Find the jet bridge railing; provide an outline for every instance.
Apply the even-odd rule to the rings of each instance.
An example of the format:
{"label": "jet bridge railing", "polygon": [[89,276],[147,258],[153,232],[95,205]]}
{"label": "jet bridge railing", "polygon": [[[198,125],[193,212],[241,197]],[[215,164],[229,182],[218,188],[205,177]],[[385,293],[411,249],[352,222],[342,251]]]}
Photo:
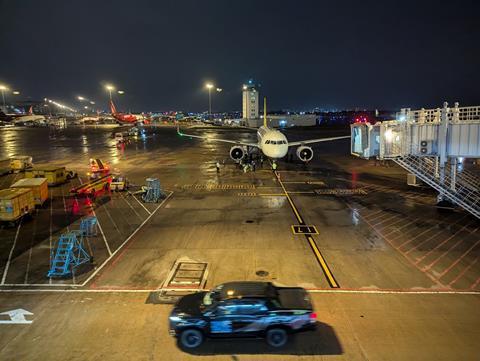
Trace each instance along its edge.
{"label": "jet bridge railing", "polygon": [[441,108],[412,110],[409,108],[403,108],[400,112],[396,114],[396,121],[404,121],[416,123],[440,123],[441,121],[442,111],[446,110],[446,115],[449,123],[467,123],[480,122],[480,106],[459,107],[459,103],[455,103],[454,107],[446,108]]}

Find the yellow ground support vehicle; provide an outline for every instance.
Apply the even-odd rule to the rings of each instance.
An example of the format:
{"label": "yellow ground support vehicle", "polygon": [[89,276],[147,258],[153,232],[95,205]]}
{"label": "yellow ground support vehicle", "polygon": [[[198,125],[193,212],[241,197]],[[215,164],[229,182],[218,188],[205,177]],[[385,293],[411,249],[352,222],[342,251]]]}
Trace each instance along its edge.
{"label": "yellow ground support vehicle", "polygon": [[15,156],[10,159],[10,167],[11,171],[16,173],[27,169],[32,167],[33,165],[31,156]]}
{"label": "yellow ground support vehicle", "polygon": [[32,189],[22,188],[9,188],[7,189],[0,190],[0,222],[6,222],[15,223],[20,220],[23,216],[32,214],[35,208]]}
{"label": "yellow ground support vehicle", "polygon": [[111,190],[116,191],[123,191],[127,190],[128,186],[128,181],[126,177],[122,175],[116,174],[115,173],[112,177],[112,182],[111,180],[110,186]]}
{"label": "yellow ground support vehicle", "polygon": [[11,188],[20,188],[31,189],[32,191],[35,204],[36,205],[41,207],[48,198],[48,186],[46,178],[25,178],[21,179],[12,185]]}
{"label": "yellow ground support vehicle", "polygon": [[108,174],[92,180],[77,187],[72,188],[70,191],[71,194],[88,196],[95,197],[97,193],[103,190],[109,190],[111,181],[112,180],[111,175]]}
{"label": "yellow ground support vehicle", "polygon": [[65,183],[67,179],[67,172],[65,167],[46,166],[37,166],[31,169],[30,169],[25,172],[25,178],[47,178],[48,186],[52,186],[60,184]]}

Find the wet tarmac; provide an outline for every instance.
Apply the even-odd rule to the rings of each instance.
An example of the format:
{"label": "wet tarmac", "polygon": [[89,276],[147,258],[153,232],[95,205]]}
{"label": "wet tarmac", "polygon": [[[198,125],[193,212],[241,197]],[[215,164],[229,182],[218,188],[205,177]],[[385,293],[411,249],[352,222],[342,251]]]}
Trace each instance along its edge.
{"label": "wet tarmac", "polygon": [[[74,333],[93,329],[126,337],[126,333],[143,334],[137,327],[148,323],[151,330],[161,329],[160,340],[145,341],[145,354],[138,350],[131,354],[135,359],[189,359],[195,356],[178,349],[166,332],[166,314],[171,306],[155,303],[147,309],[142,306],[150,293],[161,291],[169,281],[173,266],[180,260],[206,265],[203,280],[206,288],[231,280],[267,280],[286,285],[297,285],[310,289],[319,307],[319,317],[326,325],[317,336],[295,337],[295,345],[283,353],[270,353],[254,342],[242,350],[220,345],[208,347],[199,353],[226,359],[265,359],[255,353],[281,360],[298,355],[314,359],[326,356],[347,360],[414,359],[413,349],[418,348],[418,333],[431,333],[417,359],[448,359],[455,354],[463,360],[472,359],[478,334],[480,277],[480,222],[461,210],[445,213],[435,207],[436,194],[428,188],[413,188],[406,185],[406,173],[397,166],[358,159],[349,155],[349,140],[314,145],[315,159],[306,166],[298,161],[280,161],[277,174],[272,172],[267,161],[254,172],[243,173],[228,157],[229,145],[177,136],[174,127],[148,128],[145,136],[135,138],[120,147],[114,143],[112,126],[72,127],[53,133],[47,129],[0,129],[0,158],[21,154],[33,155],[34,163],[63,165],[78,172],[79,177],[66,184],[49,188],[50,200],[29,219],[16,226],[0,230],[0,292],[0,312],[21,307],[35,313],[52,312],[49,303],[67,303],[58,309],[54,320],[44,317],[38,319],[31,330],[5,326],[0,349],[7,359],[18,359],[11,351],[24,345],[16,336],[19,331],[36,338],[45,338],[39,324],[49,330],[58,322],[68,322],[66,327]],[[125,174],[137,188],[149,177],[158,177],[166,198],[155,204],[143,203],[139,197],[125,192],[104,192],[93,200],[71,196],[68,190],[86,179],[89,158],[99,158],[109,163],[113,171]],[[81,220],[95,214],[99,224],[98,234],[85,239],[86,246],[94,261],[75,270],[73,278],[57,279],[46,277],[59,234],[78,228]],[[211,127],[192,130],[223,138],[255,140],[255,131]],[[344,129],[305,129],[286,130],[289,140],[343,135]],[[125,319],[140,318],[121,331],[100,304],[106,297],[113,313],[120,313]],[[124,359],[120,345],[111,343],[107,350],[81,359]],[[21,173],[0,177],[0,188],[4,188],[22,177]],[[84,346],[72,336],[67,343],[81,351],[96,341],[86,337]],[[100,324],[93,326],[91,317],[79,315],[83,307],[98,315]],[[29,343],[21,359],[42,359],[32,353],[36,346]],[[314,226],[318,234],[295,234],[296,227]],[[390,336],[383,346],[373,341],[382,331]],[[193,278],[178,289],[199,288]],[[430,344],[451,345],[452,351],[430,348]],[[405,318],[411,334],[397,329]],[[435,312],[443,315],[448,326],[433,319]],[[395,346],[397,340],[402,345],[391,355],[386,345]],[[157,342],[170,352],[171,358],[157,350]],[[44,340],[52,350],[60,340]],[[446,326],[446,333],[438,334],[432,329]],[[52,351],[48,359],[58,359],[60,355]],[[215,166],[217,160],[223,165],[217,174]],[[456,339],[444,335],[456,333]]]}

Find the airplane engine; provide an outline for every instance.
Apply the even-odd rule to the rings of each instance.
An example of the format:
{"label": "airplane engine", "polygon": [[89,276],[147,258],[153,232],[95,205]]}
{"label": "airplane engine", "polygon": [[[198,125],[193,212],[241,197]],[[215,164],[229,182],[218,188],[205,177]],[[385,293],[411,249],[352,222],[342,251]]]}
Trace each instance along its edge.
{"label": "airplane engine", "polygon": [[239,162],[245,155],[246,154],[246,150],[241,146],[232,146],[229,153],[232,160],[236,161],[234,162]]}
{"label": "airplane engine", "polygon": [[305,146],[301,146],[297,148],[296,154],[299,159],[304,162],[308,162],[313,159],[313,150],[311,147]]}

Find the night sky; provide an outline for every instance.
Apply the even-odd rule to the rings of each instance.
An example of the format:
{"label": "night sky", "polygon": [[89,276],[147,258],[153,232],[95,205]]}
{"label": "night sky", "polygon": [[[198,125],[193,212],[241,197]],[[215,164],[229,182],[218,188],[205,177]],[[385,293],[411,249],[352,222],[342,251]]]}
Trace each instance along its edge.
{"label": "night sky", "polygon": [[364,108],[395,109],[406,106],[417,107],[438,107],[445,101],[459,101],[461,105],[478,105],[480,98],[480,8],[477,1],[450,1],[445,6],[439,1],[278,1],[257,0],[185,1],[104,1],[0,0],[0,82],[21,91],[23,96],[35,99],[52,98],[78,108],[75,96],[82,95],[95,100],[106,108],[107,95],[101,85],[110,82],[126,92],[124,96],[114,96],[122,110],[147,111],[174,110],[203,111],[208,108],[208,95],[203,87],[206,80],[225,90],[213,97],[213,110],[241,110],[241,85],[251,77],[261,84],[261,94],[268,96],[270,109],[335,108]]}

